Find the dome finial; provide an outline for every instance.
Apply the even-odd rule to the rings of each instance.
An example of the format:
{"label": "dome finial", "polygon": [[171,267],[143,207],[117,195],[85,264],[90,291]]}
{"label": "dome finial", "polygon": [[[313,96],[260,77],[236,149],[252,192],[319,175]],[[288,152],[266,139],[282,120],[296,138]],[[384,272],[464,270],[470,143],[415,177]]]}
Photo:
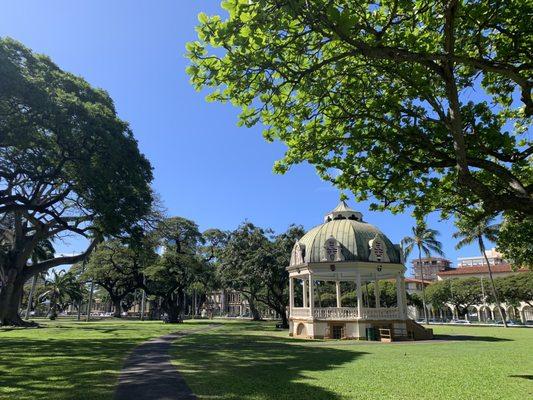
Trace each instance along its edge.
{"label": "dome finial", "polygon": [[324,222],[328,222],[332,220],[347,219],[354,220],[362,222],[362,214],[354,210],[348,206],[345,200],[341,197],[340,203],[330,212],[324,217]]}

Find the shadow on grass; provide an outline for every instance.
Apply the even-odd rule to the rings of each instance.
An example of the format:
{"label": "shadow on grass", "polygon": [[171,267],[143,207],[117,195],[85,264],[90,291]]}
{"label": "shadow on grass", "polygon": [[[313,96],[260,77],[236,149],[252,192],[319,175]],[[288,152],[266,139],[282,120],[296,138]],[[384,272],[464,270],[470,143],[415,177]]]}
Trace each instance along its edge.
{"label": "shadow on grass", "polygon": [[[321,373],[339,368],[346,363],[350,363],[365,353],[332,348],[321,347],[301,346],[307,341],[298,341],[285,337],[277,337],[255,334],[255,330],[264,332],[265,326],[254,327],[244,323],[235,334],[215,331],[213,335],[205,334],[191,335],[175,342],[173,349],[173,356],[179,364],[178,369],[196,395],[200,397],[223,399],[303,399],[324,399],[333,400],[342,398],[335,391],[325,387],[324,382],[318,382],[317,372]],[[334,377],[327,382],[336,384]]]}
{"label": "shadow on grass", "polygon": [[501,342],[514,341],[511,339],[498,337],[488,336],[463,335],[452,335],[438,334],[434,336],[435,341],[436,340],[462,341],[470,341],[493,342]]}
{"label": "shadow on grass", "polygon": [[528,380],[533,380],[533,375],[529,375],[525,374],[527,375],[509,375],[509,377],[514,378],[522,378]]}
{"label": "shadow on grass", "polygon": [[[83,400],[96,399],[100,400],[111,399],[124,361],[132,349],[151,336],[158,336],[164,332],[152,334],[148,331],[137,332],[141,327],[135,324],[117,326],[92,324],[88,325],[76,324],[72,325],[53,326],[62,332],[62,338],[16,338],[0,339],[0,399],[70,399]],[[182,324],[171,326],[177,331],[182,330]],[[51,335],[50,331],[43,329],[43,334]],[[90,338],[91,334],[99,335],[99,338]],[[103,338],[102,334],[109,336]]]}
{"label": "shadow on grass", "polygon": [[5,372],[0,375],[0,387],[4,388],[7,392],[0,391],[0,397],[8,393],[8,398],[19,399],[45,399],[56,398],[97,399],[110,398],[125,355],[139,342],[132,340],[112,338],[106,339],[63,339],[33,340],[28,339],[20,340],[11,339],[4,343],[0,342],[0,362]]}

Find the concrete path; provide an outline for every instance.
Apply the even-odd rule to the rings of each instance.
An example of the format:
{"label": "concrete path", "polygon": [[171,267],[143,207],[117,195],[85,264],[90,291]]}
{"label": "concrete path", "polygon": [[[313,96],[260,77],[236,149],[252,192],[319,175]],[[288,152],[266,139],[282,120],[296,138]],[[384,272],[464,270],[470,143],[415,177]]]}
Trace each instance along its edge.
{"label": "concrete path", "polygon": [[209,325],[205,328],[183,332],[177,332],[152,339],[140,345],[134,349],[125,362],[119,378],[119,383],[114,396],[114,400],[196,400],[197,398],[192,392],[171,362],[169,351],[173,341],[189,334],[209,329],[214,326]]}

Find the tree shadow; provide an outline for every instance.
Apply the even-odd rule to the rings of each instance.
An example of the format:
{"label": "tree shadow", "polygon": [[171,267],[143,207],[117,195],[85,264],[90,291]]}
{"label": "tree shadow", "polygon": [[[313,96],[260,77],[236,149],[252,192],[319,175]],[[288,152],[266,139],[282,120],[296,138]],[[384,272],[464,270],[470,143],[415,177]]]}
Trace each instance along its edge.
{"label": "tree shadow", "polygon": [[0,375],[0,391],[0,397],[8,393],[8,398],[19,399],[52,399],[57,398],[96,399],[105,399],[111,397],[124,357],[139,341],[111,337],[107,339],[63,339],[33,340],[29,339],[0,341],[0,370],[5,370]]}
{"label": "tree shadow", "polygon": [[303,399],[323,399],[332,400],[344,398],[332,390],[314,383],[318,379],[316,372],[322,372],[339,368],[344,364],[349,363],[366,353],[334,348],[309,346],[311,341],[296,340],[286,337],[278,337],[254,334],[254,330],[264,332],[265,326],[252,326],[248,323],[240,327],[237,334],[218,332],[213,335],[199,334],[188,336],[175,342],[173,348],[173,357],[179,364],[177,368],[195,394],[201,397],[223,399]]}
{"label": "tree shadow", "polygon": [[[78,400],[89,399],[111,399],[124,361],[131,350],[145,340],[160,334],[151,334],[147,329],[139,331],[139,324],[125,324],[115,327],[104,323],[100,324],[76,324],[55,325],[48,328],[61,330],[61,336],[57,338],[47,338],[48,333],[43,328],[43,338],[18,337],[0,338],[0,398],[23,400],[30,399],[74,399]],[[182,331],[182,325],[174,325],[169,328],[175,331]],[[154,325],[154,329],[160,329],[160,325]],[[191,328],[192,324],[188,323],[186,328]],[[189,329],[183,329],[184,334]],[[166,331],[161,331],[161,336]]]}
{"label": "tree shadow", "polygon": [[509,375],[509,377],[514,378],[522,378],[528,380],[533,380],[533,375],[529,375],[525,374],[526,375]]}
{"label": "tree shadow", "polygon": [[486,336],[464,335],[453,335],[439,334],[434,336],[434,340],[451,341],[470,341],[493,342],[502,342],[513,341],[513,339],[504,338],[500,337]]}

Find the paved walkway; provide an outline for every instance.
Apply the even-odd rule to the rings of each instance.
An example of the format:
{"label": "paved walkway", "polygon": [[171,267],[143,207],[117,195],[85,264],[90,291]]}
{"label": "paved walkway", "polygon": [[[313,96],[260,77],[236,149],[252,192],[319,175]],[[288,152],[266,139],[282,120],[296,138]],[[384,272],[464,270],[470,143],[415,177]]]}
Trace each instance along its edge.
{"label": "paved walkway", "polygon": [[114,396],[114,400],[196,400],[197,398],[192,392],[171,362],[169,351],[173,341],[188,334],[210,329],[213,325],[209,325],[205,328],[183,332],[173,333],[149,340],[135,348],[126,360],[119,378],[119,383]]}

